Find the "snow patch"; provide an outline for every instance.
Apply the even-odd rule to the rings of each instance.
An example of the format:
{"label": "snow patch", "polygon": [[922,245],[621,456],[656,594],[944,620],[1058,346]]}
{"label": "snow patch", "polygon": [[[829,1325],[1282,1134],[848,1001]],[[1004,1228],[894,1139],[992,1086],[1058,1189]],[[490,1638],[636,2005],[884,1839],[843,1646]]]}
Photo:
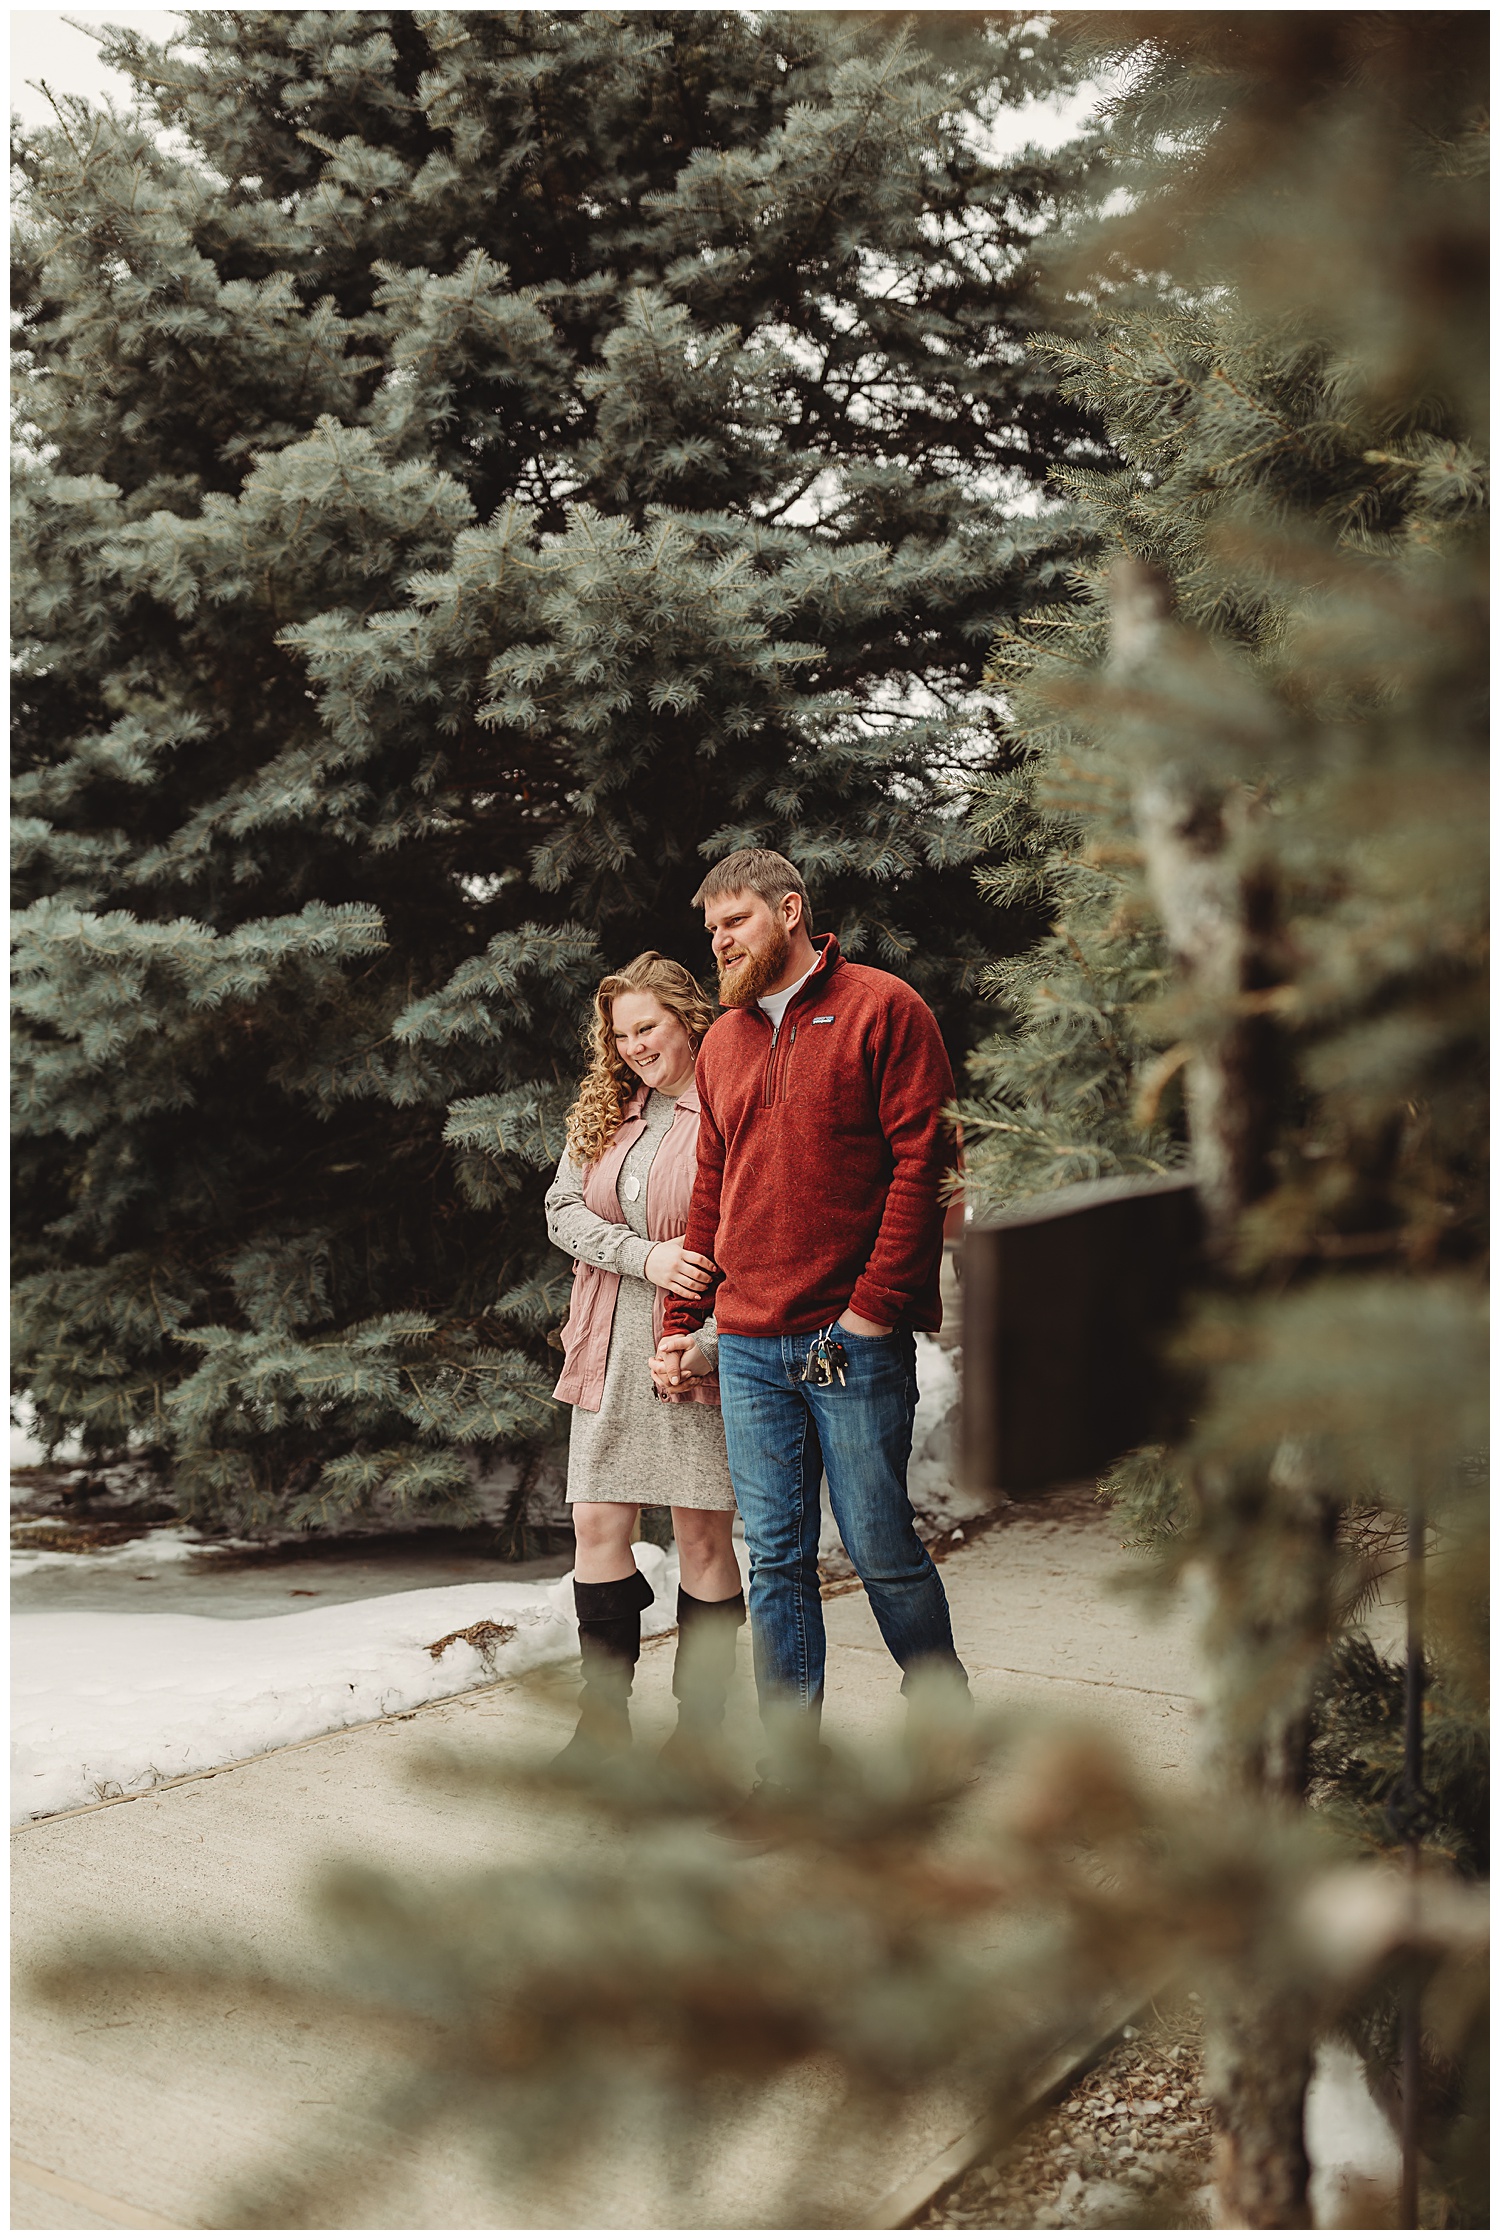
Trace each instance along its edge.
{"label": "snow patch", "polygon": [[210,1541],[191,1527],[170,1526],[142,1531],[127,1541],[88,1549],[65,1550],[42,1547],[28,1548],[23,1526],[12,1543],[10,1570],[13,1580],[49,1567],[68,1566],[76,1573],[85,1568],[148,1570],[164,1563],[184,1562],[209,1552],[256,1548],[263,1544],[246,1540],[218,1539]]}
{"label": "snow patch", "polygon": [[960,1389],[960,1351],[922,1332],[916,1338],[919,1397],[914,1426],[908,1485],[915,1511],[943,1531],[987,1513],[989,1505],[983,1495],[966,1489],[959,1483]]}
{"label": "snow patch", "polygon": [[[13,1822],[135,1791],[455,1695],[577,1654],[570,1573],[565,1579],[424,1589],[269,1618],[230,1620],[178,1615],[22,1614],[12,1623]],[[641,1620],[644,1636],[675,1626],[677,1562],[644,1542],[634,1554],[655,1595]],[[479,1641],[454,1640],[434,1659],[430,1645],[470,1627],[480,1632]]]}
{"label": "snow patch", "polygon": [[1388,2221],[1394,2209],[1401,2168],[1400,2147],[1391,2124],[1371,2094],[1362,2060],[1351,2047],[1327,2040],[1316,2048],[1314,2072],[1305,2102],[1304,2137],[1312,2169],[1309,2197],[1315,2229],[1338,2229]]}

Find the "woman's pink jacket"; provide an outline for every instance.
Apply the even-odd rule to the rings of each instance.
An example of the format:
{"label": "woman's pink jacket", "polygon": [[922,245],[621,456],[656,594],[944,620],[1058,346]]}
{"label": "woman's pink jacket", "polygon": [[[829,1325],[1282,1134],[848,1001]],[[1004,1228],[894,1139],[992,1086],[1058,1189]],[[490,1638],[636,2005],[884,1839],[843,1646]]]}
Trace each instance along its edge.
{"label": "woman's pink jacket", "polygon": [[[569,1315],[561,1333],[566,1363],[553,1397],[595,1413],[600,1410],[620,1275],[576,1260]],[[696,1148],[700,1109],[696,1087],[689,1087],[678,1099],[673,1119],[652,1163],[647,1180],[645,1210],[647,1235],[654,1242],[684,1234],[696,1173]],[[624,1156],[643,1130],[648,1089],[643,1084],[626,1106],[618,1132],[607,1150],[583,1174],[583,1198],[591,1212],[618,1225],[625,1221],[616,1186]],[[672,1400],[718,1405],[718,1377],[705,1377],[670,1396]],[[657,1286],[653,1306],[653,1331],[658,1341],[662,1333],[664,1292]],[[649,1373],[644,1359],[639,1368],[643,1379]]]}

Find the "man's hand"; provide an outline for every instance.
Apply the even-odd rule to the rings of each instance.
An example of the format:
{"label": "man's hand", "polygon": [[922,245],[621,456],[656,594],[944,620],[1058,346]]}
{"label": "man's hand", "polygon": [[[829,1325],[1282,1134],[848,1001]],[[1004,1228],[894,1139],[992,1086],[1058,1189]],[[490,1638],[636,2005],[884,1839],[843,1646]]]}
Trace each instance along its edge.
{"label": "man's hand", "polygon": [[712,1374],[712,1365],[691,1334],[664,1334],[650,1363],[653,1379],[658,1388],[669,1391],[681,1387],[683,1383]]}
{"label": "man's hand", "polygon": [[696,1301],[707,1291],[715,1272],[714,1263],[703,1255],[685,1250],[683,1236],[654,1244],[645,1261],[645,1278],[659,1287],[685,1299]]}
{"label": "man's hand", "polygon": [[839,1319],[839,1325],[854,1335],[873,1338],[889,1335],[893,1327],[872,1322],[847,1309]]}

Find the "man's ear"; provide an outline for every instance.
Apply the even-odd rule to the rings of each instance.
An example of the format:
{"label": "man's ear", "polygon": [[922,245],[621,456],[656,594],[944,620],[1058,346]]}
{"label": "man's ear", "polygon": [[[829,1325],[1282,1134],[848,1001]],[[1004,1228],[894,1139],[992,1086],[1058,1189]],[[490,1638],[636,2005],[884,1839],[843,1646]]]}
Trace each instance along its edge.
{"label": "man's ear", "polygon": [[[805,919],[805,905],[801,896],[790,891],[783,899],[782,907],[787,931],[790,935],[795,932]],[[788,905],[793,905],[792,909],[788,912]]]}

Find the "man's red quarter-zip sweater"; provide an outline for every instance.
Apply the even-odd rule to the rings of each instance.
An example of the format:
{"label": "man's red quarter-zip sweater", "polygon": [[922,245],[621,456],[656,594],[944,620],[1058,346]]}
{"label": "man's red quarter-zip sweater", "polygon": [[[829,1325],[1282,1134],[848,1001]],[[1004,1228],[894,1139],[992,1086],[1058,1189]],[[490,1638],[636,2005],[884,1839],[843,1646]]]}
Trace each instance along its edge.
{"label": "man's red quarter-zip sweater", "polygon": [[955,1161],[955,1134],[943,1115],[955,1089],[936,1019],[915,991],[892,975],[842,959],[835,937],[822,941],[820,961],[787,1008],[778,1031],[758,1005],[727,1012],[714,1022],[700,1046],[695,1073],[701,1106],[695,1182],[685,1246],[713,1258],[722,1273],[714,1294],[702,1303],[667,1297],[665,1330],[691,1332],[712,1309],[721,1330],[743,1335],[798,1333],[824,1327],[847,1310],[876,1323],[931,1331],[940,1327],[941,1183]]}

